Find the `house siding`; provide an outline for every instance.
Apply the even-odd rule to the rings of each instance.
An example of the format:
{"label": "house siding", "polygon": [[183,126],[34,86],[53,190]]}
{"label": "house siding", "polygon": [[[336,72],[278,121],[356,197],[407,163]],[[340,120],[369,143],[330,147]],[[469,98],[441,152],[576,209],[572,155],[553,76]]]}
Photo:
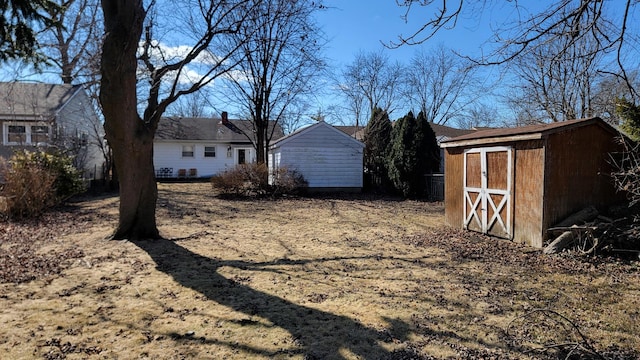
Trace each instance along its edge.
{"label": "house siding", "polygon": [[[56,117],[56,125],[63,136],[70,138],[75,138],[84,134],[87,143],[84,162],[85,177],[90,178],[101,179],[103,174],[104,156],[97,143],[98,141],[102,141],[102,133],[101,135],[102,124],[93,110],[91,100],[83,90],[79,90],[58,111]],[[56,129],[50,129],[55,134]]]}
{"label": "house siding", "polygon": [[[255,157],[255,150],[247,146],[232,147],[232,157],[227,157],[227,144],[200,143],[191,141],[177,142],[156,142],[154,144],[154,166],[156,170],[163,168],[173,168],[172,177],[178,177],[178,169],[197,169],[197,177],[210,177],[226,170],[233,168],[237,163],[237,149],[246,149],[248,153],[247,162],[251,162]],[[194,157],[182,157],[182,149],[183,145],[189,145],[194,146]],[[204,157],[204,150],[206,146],[216,146],[216,157]]]}

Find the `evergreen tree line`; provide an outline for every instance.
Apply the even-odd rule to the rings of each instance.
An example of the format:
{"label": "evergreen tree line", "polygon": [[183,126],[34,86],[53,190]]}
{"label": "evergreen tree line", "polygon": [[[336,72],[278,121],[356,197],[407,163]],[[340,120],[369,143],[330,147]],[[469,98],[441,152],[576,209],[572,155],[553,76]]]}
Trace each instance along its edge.
{"label": "evergreen tree line", "polygon": [[379,108],[375,108],[365,130],[364,141],[365,145],[364,156],[364,164],[365,172],[373,189],[378,191],[395,192],[409,198],[419,198],[427,195],[427,185],[425,175],[439,171],[440,153],[435,134],[430,126],[424,113],[420,112],[416,118],[411,111],[392,125],[387,112]]}

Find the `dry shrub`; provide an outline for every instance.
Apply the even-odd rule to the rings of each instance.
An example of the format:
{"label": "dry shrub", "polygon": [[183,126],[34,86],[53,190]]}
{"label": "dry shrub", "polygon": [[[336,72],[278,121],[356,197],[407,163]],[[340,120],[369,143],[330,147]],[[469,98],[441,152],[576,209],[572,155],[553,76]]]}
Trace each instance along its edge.
{"label": "dry shrub", "polygon": [[268,168],[266,164],[241,164],[233,168],[225,171],[211,178],[213,188],[217,190],[224,195],[253,195],[266,193],[268,189]]}
{"label": "dry shrub", "polygon": [[8,162],[4,161],[0,164],[0,179],[2,183],[0,209],[5,216],[15,218],[26,218],[39,216],[46,209],[67,199],[71,196],[84,190],[80,174],[72,165],[72,159],[61,154],[53,153],[22,151],[17,151]]}
{"label": "dry shrub", "polygon": [[298,171],[294,169],[289,169],[285,167],[280,167],[276,172],[273,176],[274,176],[273,181],[272,190],[274,194],[297,194],[302,192],[306,190],[308,183],[302,174]]}
{"label": "dry shrub", "polygon": [[285,168],[280,168],[273,176],[273,185],[269,185],[268,181],[269,175],[269,170],[266,164],[242,164],[213,177],[211,180],[213,188],[218,191],[221,195],[252,196],[292,194],[298,193],[307,187],[307,183],[303,176],[299,172]]}
{"label": "dry shrub", "polygon": [[55,203],[55,198],[54,183],[56,180],[56,176],[48,170],[41,167],[32,165],[19,167],[9,166],[4,160],[0,169],[4,182],[2,190],[2,195],[4,200],[2,209],[5,216],[17,218],[25,218],[38,216],[47,208]]}

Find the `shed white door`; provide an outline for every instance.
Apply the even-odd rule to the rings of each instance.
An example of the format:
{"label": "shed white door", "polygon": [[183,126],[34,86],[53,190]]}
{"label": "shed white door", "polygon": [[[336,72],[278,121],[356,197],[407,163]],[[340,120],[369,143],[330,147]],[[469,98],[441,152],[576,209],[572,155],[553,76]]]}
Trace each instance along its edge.
{"label": "shed white door", "polygon": [[511,195],[512,173],[512,149],[508,147],[489,147],[467,150],[464,154],[464,228],[470,230],[505,238],[511,239],[513,234],[511,222],[512,216]]}

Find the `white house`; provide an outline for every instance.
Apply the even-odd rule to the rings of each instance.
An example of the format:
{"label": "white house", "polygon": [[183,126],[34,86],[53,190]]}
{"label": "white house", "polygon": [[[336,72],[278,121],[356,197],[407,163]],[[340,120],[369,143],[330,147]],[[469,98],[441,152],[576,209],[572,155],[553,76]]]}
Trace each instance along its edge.
{"label": "white house", "polygon": [[[364,144],[332,126],[324,122],[317,123],[301,129],[272,143],[268,158],[270,174],[274,174],[278,169],[284,167],[300,172],[308,183],[309,189],[319,191],[325,190],[342,191],[361,191],[363,184],[363,156]],[[273,182],[272,176],[269,182]]]}
{"label": "white house", "polygon": [[[154,141],[154,165],[157,178],[181,178],[210,177],[218,173],[234,167],[239,164],[255,162],[256,158],[256,152],[252,142],[253,136],[253,126],[250,120],[229,120],[225,111],[220,118],[197,118],[167,117],[160,120]],[[271,121],[270,126],[275,126],[272,139],[282,137],[282,131],[280,126]]]}
{"label": "white house", "polygon": [[0,145],[0,157],[8,158],[18,149],[42,149],[59,148],[73,154],[75,166],[84,171],[84,178],[102,178],[104,158],[101,148],[103,137],[102,125],[89,97],[80,85],[33,83],[5,82],[0,84],[0,134],[2,141]]}

